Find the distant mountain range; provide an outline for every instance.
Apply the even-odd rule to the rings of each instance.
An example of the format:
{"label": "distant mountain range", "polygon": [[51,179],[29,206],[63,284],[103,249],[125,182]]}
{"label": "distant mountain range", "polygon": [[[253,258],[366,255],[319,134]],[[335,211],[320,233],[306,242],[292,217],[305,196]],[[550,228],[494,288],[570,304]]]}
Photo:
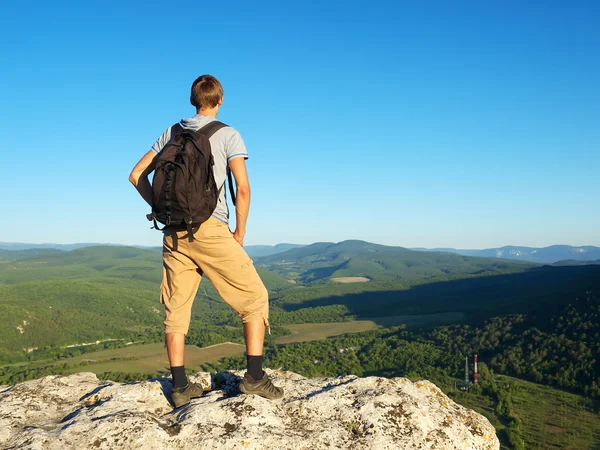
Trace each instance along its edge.
{"label": "distant mountain range", "polygon": [[5,250],[13,250],[11,251],[20,250],[47,249],[62,250],[68,251],[76,249],[90,246],[107,245],[114,245],[112,244],[100,244],[86,243],[64,244],[45,243],[43,244],[17,243],[4,242],[0,242],[0,249]]}
{"label": "distant mountain range", "polygon": [[[56,250],[69,251],[92,246],[123,246],[119,244],[78,243],[72,244],[55,244],[51,243],[37,244],[0,242],[0,259],[2,259],[2,255],[10,255],[4,251],[23,251],[26,253],[20,254],[12,254],[10,259],[19,259],[23,255],[33,256]],[[276,245],[250,245],[244,247],[250,257],[261,257],[283,252],[301,246],[296,244],[281,243]],[[161,246],[132,246],[134,247],[152,250],[160,250]]]}
{"label": "distant mountain range", "polygon": [[[450,253],[465,256],[491,258],[495,258],[533,262],[541,264],[553,264],[566,265],[598,263],[600,259],[600,247],[590,246],[584,246],[578,247],[566,245],[554,245],[542,248],[515,246],[508,246],[479,250],[475,249],[465,250],[450,248],[414,248],[408,249],[414,251]],[[49,249],[69,251],[85,247],[102,245],[119,246],[118,244],[79,243],[73,244],[36,244],[0,242],[0,259],[2,259],[2,250],[18,250],[31,252],[31,256],[42,254]],[[250,257],[255,258],[265,257],[280,254],[295,249],[326,245],[330,246],[336,243],[317,243],[307,246],[295,244],[283,243],[275,245],[250,245],[244,247]],[[135,246],[135,247],[153,250],[160,250],[159,246],[153,247]],[[389,248],[403,248],[401,247],[378,246]],[[347,242],[364,242],[362,241],[343,241]]]}
{"label": "distant mountain range", "polygon": [[57,250],[66,251],[76,250],[81,248],[102,246],[119,247],[132,247],[149,250],[160,250],[162,246],[148,246],[132,245],[105,243],[83,243],[65,244],[45,243],[41,244],[19,243],[0,242],[0,253],[2,250],[15,251],[29,251],[38,250],[43,252],[48,250],[53,251]]}
{"label": "distant mountain range", "polygon": [[509,246],[479,250],[461,250],[450,248],[435,248],[431,249],[421,248],[414,248],[413,250],[421,251],[453,253],[465,256],[489,257],[534,262],[544,264],[552,264],[560,262],[574,261],[585,262],[592,262],[600,259],[600,247],[586,246],[577,247],[566,245],[554,245],[547,247],[539,248],[529,247]]}

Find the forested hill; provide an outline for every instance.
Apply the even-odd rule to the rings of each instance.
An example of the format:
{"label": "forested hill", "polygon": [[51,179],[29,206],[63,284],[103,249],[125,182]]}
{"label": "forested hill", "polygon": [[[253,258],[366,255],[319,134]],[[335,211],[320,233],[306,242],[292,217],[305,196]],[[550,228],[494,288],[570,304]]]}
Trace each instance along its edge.
{"label": "forested hill", "polygon": [[[93,279],[106,277],[141,280],[160,283],[161,279],[162,258],[161,253],[153,249],[143,249],[135,247],[119,246],[88,246],[69,251],[65,251],[53,249],[7,250],[0,250],[0,284],[12,284],[30,281],[35,281],[55,279]],[[265,273],[264,281],[268,289],[273,290],[291,286],[291,283],[273,273],[267,274],[265,270],[259,269],[259,273]]]}
{"label": "forested hill", "polygon": [[[162,274],[161,254],[155,251],[129,247],[96,246],[67,251],[56,250],[39,254],[39,250],[10,252],[0,265],[0,358],[9,356],[18,351],[54,345],[72,344],[118,337],[126,337],[149,330],[161,330],[164,315],[159,300],[159,290]],[[235,322],[235,314],[229,310],[208,281],[204,279],[198,293],[199,300],[194,305],[195,323],[216,326]],[[268,289],[273,292],[293,286],[290,282],[275,274],[259,268],[259,273]]]}
{"label": "forested hill", "polygon": [[38,256],[48,255],[56,253],[59,250],[52,248],[37,248],[33,249],[11,250],[0,249],[0,262],[5,261],[13,261],[25,259],[34,258]]}
{"label": "forested hill", "polygon": [[427,279],[446,279],[456,276],[476,276],[518,272],[535,266],[535,264],[489,258],[477,258],[445,253],[415,251],[400,247],[391,247],[360,241],[345,241],[338,243],[317,243],[307,246],[293,249],[274,255],[256,259],[257,264],[266,268],[287,278],[292,278],[304,283],[311,283],[333,279],[359,277],[379,281],[405,281]]}
{"label": "forested hill", "polygon": [[582,265],[600,265],[600,259],[593,261],[589,261],[567,260],[562,260],[555,263],[553,265],[557,266]]}

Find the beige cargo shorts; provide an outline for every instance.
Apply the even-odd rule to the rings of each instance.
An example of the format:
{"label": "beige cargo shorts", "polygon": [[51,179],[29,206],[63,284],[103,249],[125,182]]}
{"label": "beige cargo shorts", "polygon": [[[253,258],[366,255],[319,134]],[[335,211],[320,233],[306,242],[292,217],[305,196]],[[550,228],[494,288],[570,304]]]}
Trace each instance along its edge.
{"label": "beige cargo shorts", "polygon": [[165,305],[166,318],[164,322],[166,333],[188,333],[191,317],[192,306],[203,274],[208,278],[223,299],[227,303],[237,312],[243,323],[263,321],[268,329],[268,293],[254,266],[252,261],[230,232],[228,225],[211,216],[194,235],[194,242],[189,242],[187,231],[165,231],[163,242],[163,275],[160,302]]}

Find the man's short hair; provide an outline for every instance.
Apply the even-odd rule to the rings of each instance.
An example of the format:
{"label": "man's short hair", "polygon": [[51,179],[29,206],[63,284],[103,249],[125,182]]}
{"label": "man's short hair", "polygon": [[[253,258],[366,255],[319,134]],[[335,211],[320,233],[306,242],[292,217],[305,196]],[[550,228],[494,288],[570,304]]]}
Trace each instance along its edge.
{"label": "man's short hair", "polygon": [[199,110],[206,108],[213,108],[220,102],[223,97],[223,89],[221,84],[215,77],[206,74],[199,77],[193,82],[191,89],[190,102],[194,106]]}

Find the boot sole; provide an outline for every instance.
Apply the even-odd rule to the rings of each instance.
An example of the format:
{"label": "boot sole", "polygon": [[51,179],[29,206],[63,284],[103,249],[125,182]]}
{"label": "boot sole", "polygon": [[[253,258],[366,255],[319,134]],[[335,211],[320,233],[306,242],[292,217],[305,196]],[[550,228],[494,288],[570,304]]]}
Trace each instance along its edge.
{"label": "boot sole", "polygon": [[189,397],[187,398],[176,399],[175,395],[174,397],[173,395],[173,402],[175,406],[175,408],[178,408],[189,403],[191,399]]}

